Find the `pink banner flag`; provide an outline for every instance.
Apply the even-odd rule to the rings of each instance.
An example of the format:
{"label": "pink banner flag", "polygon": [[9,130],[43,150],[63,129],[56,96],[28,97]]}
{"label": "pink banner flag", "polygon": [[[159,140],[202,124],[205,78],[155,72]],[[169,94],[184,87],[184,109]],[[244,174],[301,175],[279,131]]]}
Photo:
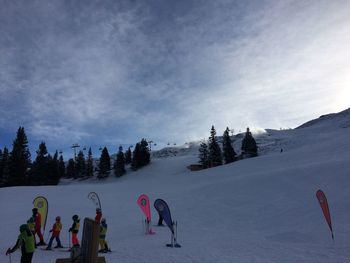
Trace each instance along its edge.
{"label": "pink banner flag", "polygon": [[149,222],[151,221],[151,217],[150,204],[148,196],[146,194],[141,194],[137,200],[137,204],[138,204],[145,215],[148,222]]}

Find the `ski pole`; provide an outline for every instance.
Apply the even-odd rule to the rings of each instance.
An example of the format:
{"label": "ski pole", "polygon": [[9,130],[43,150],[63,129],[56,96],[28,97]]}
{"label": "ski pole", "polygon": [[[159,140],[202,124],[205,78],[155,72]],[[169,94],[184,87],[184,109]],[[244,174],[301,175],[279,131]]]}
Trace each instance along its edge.
{"label": "ski pole", "polygon": [[177,240],[176,242],[177,238],[177,220],[175,223],[175,243],[177,243]]}
{"label": "ski pole", "polygon": [[71,233],[69,231],[69,248],[71,248]]}
{"label": "ski pole", "polygon": [[10,252],[9,257],[10,263],[12,263],[11,254]]}

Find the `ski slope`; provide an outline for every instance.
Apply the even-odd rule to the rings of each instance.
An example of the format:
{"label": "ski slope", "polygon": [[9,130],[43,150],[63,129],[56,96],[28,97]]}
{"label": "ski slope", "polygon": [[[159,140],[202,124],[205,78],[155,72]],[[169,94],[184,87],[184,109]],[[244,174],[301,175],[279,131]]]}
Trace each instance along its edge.
{"label": "ski slope", "polygon": [[[196,172],[190,172],[185,166],[198,161],[196,147],[166,158],[152,159],[152,164],[136,172],[128,172],[123,178],[109,178],[102,182],[95,180],[76,182],[65,182],[57,186],[0,188],[1,229],[0,246],[3,252],[0,256],[0,262],[10,262],[5,253],[6,249],[13,246],[17,238],[19,226],[31,216],[32,200],[39,195],[45,196],[49,202],[49,213],[45,236],[45,240],[57,214],[62,217],[63,229],[60,236],[63,245],[68,246],[68,230],[72,223],[72,214],[78,214],[80,218],[89,217],[94,218],[95,213],[93,205],[87,198],[89,192],[94,191],[99,194],[102,204],[102,210],[108,224],[107,240],[113,252],[105,255],[108,263],[173,262],[238,262],[242,263],[267,262],[291,263],[300,262],[350,262],[350,110],[323,118],[296,129],[278,131],[270,129],[256,138],[263,154],[258,157],[239,161],[231,164]],[[183,248],[169,248],[164,245],[170,241],[170,230],[165,227],[152,227],[156,234],[152,236],[143,235],[141,222],[144,216],[135,201],[142,192],[149,195],[152,205],[156,198],[162,198],[168,203],[174,220],[178,221],[178,241]],[[335,240],[331,240],[331,235],[314,193],[321,188],[327,196],[332,218]],[[68,252],[54,251],[44,251],[37,248],[32,261],[38,263],[55,262],[56,258],[69,257]],[[21,252],[17,251],[12,256],[12,262],[19,262]],[[153,223],[157,223],[157,215],[152,206]]]}

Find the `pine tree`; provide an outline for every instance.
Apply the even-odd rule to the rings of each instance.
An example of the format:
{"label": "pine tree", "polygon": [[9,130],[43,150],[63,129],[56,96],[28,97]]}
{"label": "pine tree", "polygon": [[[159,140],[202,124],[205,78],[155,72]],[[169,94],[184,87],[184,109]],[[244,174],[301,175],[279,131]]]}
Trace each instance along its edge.
{"label": "pine tree", "polygon": [[245,134],[245,136],[242,141],[242,147],[241,145],[242,154],[245,155],[251,156],[253,157],[258,155],[257,151],[257,147],[256,142],[251,133],[248,127],[247,130]]}
{"label": "pine tree", "polygon": [[27,171],[29,167],[31,162],[30,157],[31,157],[30,152],[28,146],[28,141],[23,127],[19,127],[18,129],[16,138],[13,143],[13,148],[10,154],[10,172],[9,185],[13,186],[20,185],[25,185],[27,180]]}
{"label": "pine tree", "polygon": [[80,150],[77,157],[76,164],[76,178],[82,178],[86,176],[86,166],[84,154],[82,150]]}
{"label": "pine tree", "polygon": [[49,165],[50,163],[51,175],[49,180],[49,184],[56,185],[59,183],[61,176],[60,178],[59,161],[58,156],[58,152],[56,149],[56,151],[52,159],[53,160],[48,159]]}
{"label": "pine tree", "polygon": [[125,157],[124,155],[122,146],[119,146],[119,151],[118,151],[114,165],[114,170],[115,176],[119,177],[123,176],[126,172],[125,165]]}
{"label": "pine tree", "polygon": [[88,153],[86,169],[86,173],[87,177],[93,177],[94,174],[93,173],[94,166],[93,165],[93,160],[91,148],[90,146]]}
{"label": "pine tree", "polygon": [[49,154],[47,154],[45,166],[45,170],[46,170],[44,178],[41,184],[48,185],[55,185],[55,181],[54,176],[55,178],[54,171],[54,162],[53,157]]}
{"label": "pine tree", "polygon": [[141,156],[140,162],[141,166],[144,166],[149,164],[150,162],[150,151],[148,146],[148,142],[143,138],[140,143],[140,158]]}
{"label": "pine tree", "polygon": [[75,176],[75,162],[73,158],[70,158],[67,165],[66,173],[66,177],[69,178],[74,178]]}
{"label": "pine tree", "polygon": [[59,158],[58,165],[59,174],[59,178],[61,178],[65,177],[66,173],[66,170],[64,160],[62,154],[61,154]]}
{"label": "pine tree", "polygon": [[33,163],[32,168],[30,174],[30,183],[33,185],[44,185],[48,182],[49,172],[49,168],[48,155],[47,148],[45,142],[41,142],[37,151],[36,150],[37,155],[35,160]]}
{"label": "pine tree", "polygon": [[142,139],[141,142],[137,143],[134,148],[132,160],[131,167],[133,170],[136,170],[150,163],[150,153],[146,139]]}
{"label": "pine tree", "polygon": [[233,148],[232,145],[231,139],[229,135],[229,128],[227,127],[225,131],[224,130],[222,145],[223,143],[223,155],[225,164],[231,163],[231,162],[235,161],[236,155],[236,153]]}
{"label": "pine tree", "polygon": [[127,165],[131,164],[132,160],[132,156],[131,147],[129,147],[125,154],[125,164]]}
{"label": "pine tree", "polygon": [[205,169],[209,167],[209,153],[207,144],[204,142],[203,141],[200,145],[199,152],[199,163],[203,166],[201,167]]}
{"label": "pine tree", "polygon": [[136,143],[133,153],[132,161],[131,166],[131,167],[133,170],[137,170],[141,165],[141,161],[140,144],[138,143]]}
{"label": "pine tree", "polygon": [[9,184],[10,170],[10,155],[8,150],[5,146],[2,153],[1,165],[2,173],[2,181],[1,185],[6,186],[10,185]]}
{"label": "pine tree", "polygon": [[98,178],[101,179],[107,177],[108,177],[110,169],[111,169],[111,163],[110,156],[106,147],[104,147],[101,154],[99,165]]}
{"label": "pine tree", "polygon": [[217,166],[222,165],[222,154],[221,149],[217,141],[216,136],[216,131],[214,127],[215,126],[212,126],[211,131],[211,135],[209,138],[209,163],[210,167],[214,167]]}

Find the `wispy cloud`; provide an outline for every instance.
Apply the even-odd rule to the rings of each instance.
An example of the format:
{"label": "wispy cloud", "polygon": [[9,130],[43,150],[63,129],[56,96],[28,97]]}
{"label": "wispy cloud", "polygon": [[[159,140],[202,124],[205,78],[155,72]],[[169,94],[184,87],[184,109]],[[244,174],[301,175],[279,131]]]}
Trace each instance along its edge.
{"label": "wispy cloud", "polygon": [[350,3],[346,1],[208,1],[143,1],[135,3],[124,1],[103,1],[45,2],[39,1],[17,2],[1,1],[0,22],[1,35],[0,40],[0,122],[2,129],[15,131],[19,125],[24,125],[36,140],[45,140],[53,144],[69,144],[78,141],[94,144],[112,143],[133,143],[144,136],[163,143],[169,140],[180,142],[206,137],[212,124],[216,125],[219,135],[227,126],[242,131],[246,126],[267,128],[294,127],[307,120],[320,114],[340,110],[348,106],[344,96],[350,96],[348,90],[350,63],[350,52],[347,46],[350,41],[350,24],[347,13]]}

